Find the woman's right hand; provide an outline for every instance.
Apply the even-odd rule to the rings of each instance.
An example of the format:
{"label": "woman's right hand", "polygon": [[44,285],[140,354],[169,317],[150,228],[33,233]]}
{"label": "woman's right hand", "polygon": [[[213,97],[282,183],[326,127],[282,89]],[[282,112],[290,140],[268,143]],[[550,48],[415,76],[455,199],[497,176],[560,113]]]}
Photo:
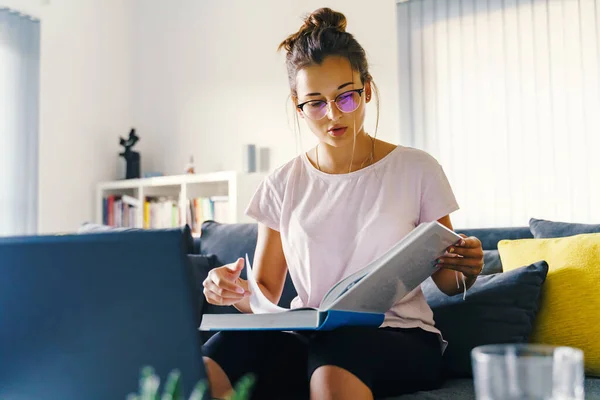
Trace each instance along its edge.
{"label": "woman's right hand", "polygon": [[244,258],[239,258],[236,262],[212,269],[203,283],[204,288],[203,292],[207,300],[210,304],[226,306],[235,304],[248,297],[250,293],[248,290],[247,282],[239,278],[240,274],[244,267]]}

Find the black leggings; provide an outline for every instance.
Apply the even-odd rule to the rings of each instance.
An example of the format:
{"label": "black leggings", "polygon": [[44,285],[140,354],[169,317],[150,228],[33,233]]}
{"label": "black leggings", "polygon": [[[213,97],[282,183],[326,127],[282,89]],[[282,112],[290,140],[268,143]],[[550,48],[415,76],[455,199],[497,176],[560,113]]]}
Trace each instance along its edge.
{"label": "black leggings", "polygon": [[331,331],[304,333],[292,333],[269,331],[240,331],[220,332],[212,337],[203,347],[203,354],[218,363],[225,372],[233,385],[245,374],[252,373],[257,380],[253,388],[253,399],[308,399],[310,377],[318,367],[328,365],[337,366],[351,372],[370,388],[375,397],[397,396],[402,394],[439,388],[442,382],[442,358],[440,342],[436,334],[417,328],[386,328],[346,327]]}

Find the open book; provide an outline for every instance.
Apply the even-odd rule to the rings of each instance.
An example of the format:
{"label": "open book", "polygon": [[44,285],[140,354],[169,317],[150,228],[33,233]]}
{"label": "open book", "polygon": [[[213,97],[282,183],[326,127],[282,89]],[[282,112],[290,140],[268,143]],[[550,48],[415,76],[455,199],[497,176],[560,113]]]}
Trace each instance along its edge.
{"label": "open book", "polygon": [[422,223],[382,255],[360,270],[342,279],[329,290],[323,298],[318,308],[300,308],[291,310],[277,306],[268,300],[261,291],[253,275],[251,266],[246,254],[247,277],[251,293],[250,303],[253,314],[209,314],[203,315],[200,330],[218,330],[327,330],[346,325],[380,326],[384,319],[384,314],[394,305],[417,287],[437,270],[436,261],[444,253],[447,248],[461,240],[460,236],[434,220],[428,223]]}

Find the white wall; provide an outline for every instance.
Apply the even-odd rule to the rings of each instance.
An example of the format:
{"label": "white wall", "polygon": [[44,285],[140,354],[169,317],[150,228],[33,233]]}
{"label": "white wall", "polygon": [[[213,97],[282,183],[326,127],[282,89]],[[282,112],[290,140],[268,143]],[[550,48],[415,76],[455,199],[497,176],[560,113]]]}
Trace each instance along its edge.
{"label": "white wall", "polygon": [[41,46],[39,190],[39,232],[74,231],[82,222],[92,220],[94,208],[94,188],[97,181],[115,178],[119,151],[118,136],[127,134],[132,122],[132,32],[131,28],[133,4],[130,0],[0,0],[0,4],[32,15],[41,19]]}
{"label": "white wall", "polygon": [[[271,166],[280,165],[314,142],[311,135],[304,127],[301,147],[292,127],[288,86],[283,57],[275,48],[290,33],[299,29],[302,15],[322,6],[329,6],[346,14],[349,29],[366,49],[372,66],[372,73],[381,90],[382,99],[379,137],[392,142],[399,141],[395,0],[380,0],[372,3],[356,0],[317,1],[241,0],[200,1],[194,0],[161,1],[153,0],[0,0],[0,4],[25,12],[41,19],[41,61],[39,215],[39,232],[71,231],[94,216],[94,185],[99,181],[117,178],[118,136],[127,134],[130,127],[135,125],[141,138],[142,166],[143,170],[159,170],[168,174],[181,173],[190,155],[194,155],[198,171],[242,169],[242,144],[251,143],[272,148]],[[366,128],[373,133],[375,109],[371,106]]]}
{"label": "white wall", "polygon": [[[349,30],[366,49],[371,65],[371,72],[381,91],[381,116],[378,137],[395,143],[399,142],[396,11],[394,0],[380,0],[373,2],[354,0],[314,1],[256,0],[252,1],[232,0],[211,1],[181,0],[167,2],[160,0],[135,0],[135,52],[134,105],[135,125],[141,137],[142,163],[143,170],[158,170],[168,174],[181,173],[190,155],[194,155],[197,170],[206,171],[242,168],[242,147],[246,142],[272,148],[271,166],[276,166],[286,161],[315,141],[305,127],[300,146],[294,132],[289,92],[283,54],[276,52],[277,46],[286,36],[299,28],[304,14],[325,5],[346,14]],[[367,122],[367,131],[373,133],[375,126],[375,106],[370,106]]]}

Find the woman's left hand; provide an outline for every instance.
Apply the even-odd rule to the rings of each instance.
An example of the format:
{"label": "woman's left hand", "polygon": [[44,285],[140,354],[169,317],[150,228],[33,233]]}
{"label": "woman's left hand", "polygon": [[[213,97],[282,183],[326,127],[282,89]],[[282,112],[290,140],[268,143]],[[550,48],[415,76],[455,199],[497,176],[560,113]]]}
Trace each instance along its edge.
{"label": "woman's left hand", "polygon": [[455,245],[449,247],[444,255],[438,259],[438,266],[447,269],[455,270],[463,273],[466,278],[476,278],[482,271],[484,264],[484,255],[481,242],[478,238],[472,236],[467,238],[463,233],[459,235],[464,238]]}

